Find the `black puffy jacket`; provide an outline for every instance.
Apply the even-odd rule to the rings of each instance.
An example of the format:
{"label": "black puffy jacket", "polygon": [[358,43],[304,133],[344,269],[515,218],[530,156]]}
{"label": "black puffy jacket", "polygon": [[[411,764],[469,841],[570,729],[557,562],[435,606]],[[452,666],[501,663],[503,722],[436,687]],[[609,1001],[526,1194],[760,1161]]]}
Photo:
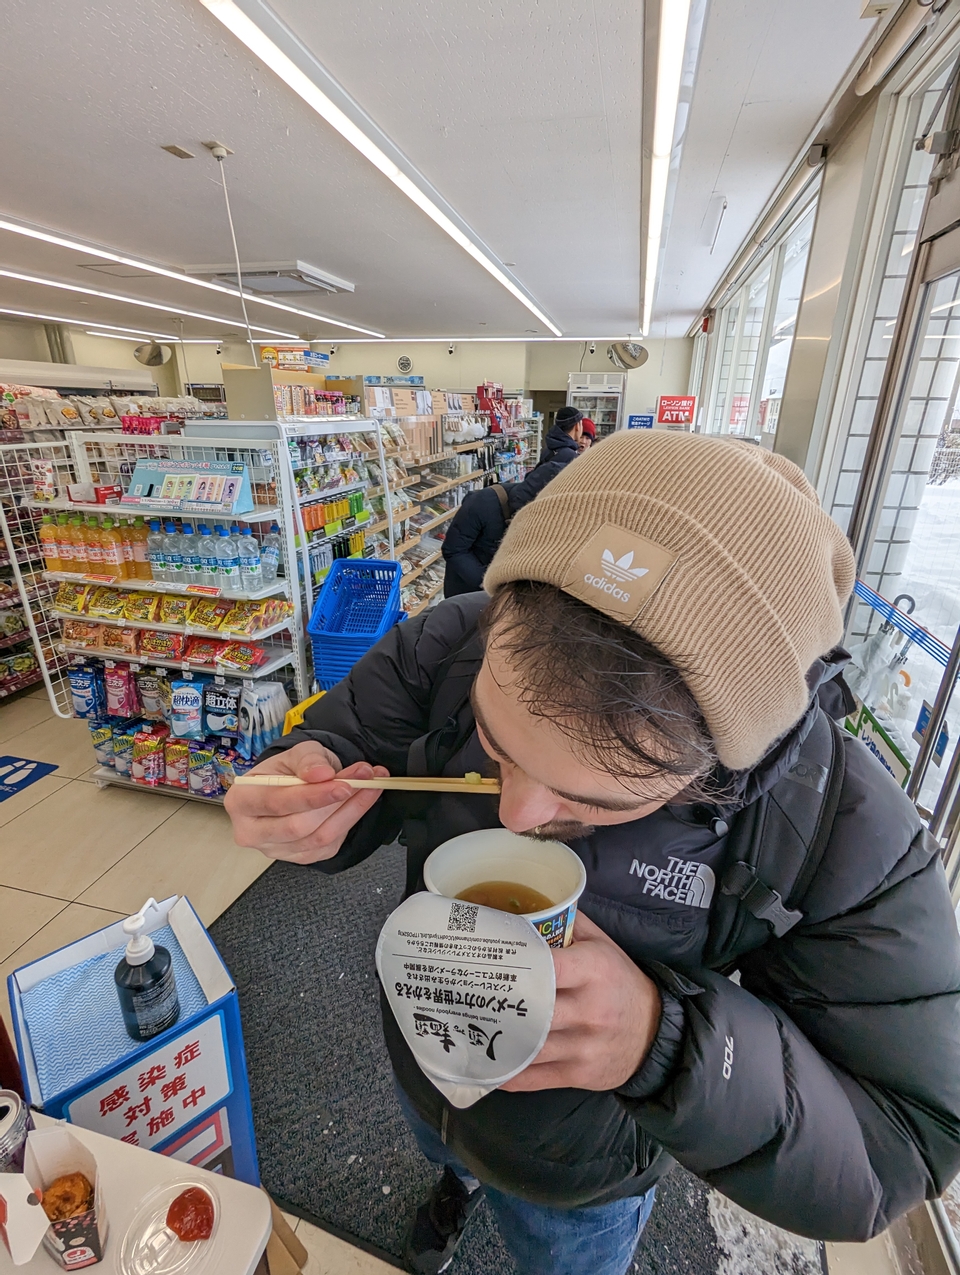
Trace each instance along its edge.
{"label": "black puffy jacket", "polygon": [[[941,1193],[960,1168],[960,940],[939,854],[910,801],[858,740],[846,735],[844,780],[836,819],[816,873],[799,904],[804,920],[780,939],[770,937],[739,960],[739,983],[709,966],[712,884],[693,901],[677,902],[674,875],[691,861],[708,884],[722,877],[727,839],[714,831],[715,808],[670,806],[634,823],[605,827],[573,846],[588,870],[583,909],[659,982],[664,1007],[658,1035],[639,1072],[616,1094],[564,1089],[514,1094],[496,1091],[465,1111],[450,1109],[413,1060],[388,1009],[383,1016],[387,1043],[401,1083],[423,1116],[444,1132],[448,1144],[481,1180],[522,1197],[567,1208],[595,1204],[644,1191],[676,1160],[749,1210],[794,1232],[829,1240],[866,1240],[916,1203]],[[488,599],[483,594],[458,597],[390,632],[339,685],[308,710],[304,725],[282,744],[318,738],[347,764],[364,759],[404,775],[424,733],[444,725],[431,719],[431,691],[439,670],[456,668],[456,650]],[[407,889],[422,889],[421,864],[432,848],[455,835],[497,823],[496,798],[386,793],[321,872],[336,872],[360,861],[402,832],[408,850]],[[721,812],[726,819],[749,818],[753,805],[793,764],[817,708],[814,701],[804,719],[752,772],[739,777],[739,799]],[[475,730],[442,770],[451,776],[484,767]]]}
{"label": "black puffy jacket", "polygon": [[[505,533],[507,525],[499,495],[491,486],[466,495],[445,536],[442,551],[446,566],[444,580],[444,597],[450,597],[482,589],[483,574],[492,560]],[[535,498],[547,483],[564,467],[562,463],[550,462],[538,466],[520,482],[504,485],[511,517]]]}
{"label": "black puffy jacket", "polygon": [[580,453],[577,444],[570,434],[561,429],[558,425],[554,424],[549,431],[545,439],[539,458],[539,466],[551,462],[559,462],[563,465],[567,464],[576,459]]}

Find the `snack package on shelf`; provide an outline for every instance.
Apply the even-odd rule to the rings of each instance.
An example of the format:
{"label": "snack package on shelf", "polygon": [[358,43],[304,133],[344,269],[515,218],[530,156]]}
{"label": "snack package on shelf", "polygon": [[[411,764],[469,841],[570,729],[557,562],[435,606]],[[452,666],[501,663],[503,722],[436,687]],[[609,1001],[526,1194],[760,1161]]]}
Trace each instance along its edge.
{"label": "snack package on shelf", "polygon": [[87,603],[92,591],[91,586],[62,581],[59,586],[54,603],[55,610],[67,613],[79,615],[84,613]]}
{"label": "snack package on shelf", "polygon": [[157,620],[161,602],[161,595],[137,592],[132,592],[125,595],[124,603],[123,618],[131,622],[148,623]]}
{"label": "snack package on shelf", "polygon": [[184,653],[184,658],[186,662],[197,665],[208,666],[216,664],[227,645],[227,642],[200,636],[193,636],[188,638]]}
{"label": "snack package on shelf", "polygon": [[0,611],[0,638],[12,636],[25,630],[27,626],[24,612],[22,608],[12,607]]}
{"label": "snack package on shelf", "polygon": [[122,592],[103,586],[94,588],[86,603],[85,613],[94,618],[111,619],[124,619],[125,596]]}
{"label": "snack package on shelf", "polygon": [[217,656],[217,663],[226,669],[249,674],[253,669],[258,668],[267,662],[268,652],[262,647],[254,644],[239,642],[231,642],[226,644]]}
{"label": "snack package on shelf", "polygon": [[63,623],[63,640],[75,646],[84,646],[94,648],[100,647],[100,640],[104,626],[84,620],[68,620]]}
{"label": "snack package on shelf", "polygon": [[158,616],[159,623],[174,625],[185,625],[193,600],[186,596],[166,595],[161,598]]}
{"label": "snack package on shelf", "polygon": [[99,645],[100,650],[111,651],[131,655],[137,654],[140,634],[139,630],[125,627],[121,628],[113,626],[104,625],[101,630]]}
{"label": "snack package on shelf", "polygon": [[237,607],[258,604],[234,603],[226,599],[201,597],[190,601],[190,605],[187,614],[187,622],[191,627],[209,630],[218,630],[225,616],[231,614]]}
{"label": "snack package on shelf", "polygon": [[173,661],[182,659],[186,641],[185,634],[149,631],[141,634],[140,643],[140,653],[147,661],[151,658]]}

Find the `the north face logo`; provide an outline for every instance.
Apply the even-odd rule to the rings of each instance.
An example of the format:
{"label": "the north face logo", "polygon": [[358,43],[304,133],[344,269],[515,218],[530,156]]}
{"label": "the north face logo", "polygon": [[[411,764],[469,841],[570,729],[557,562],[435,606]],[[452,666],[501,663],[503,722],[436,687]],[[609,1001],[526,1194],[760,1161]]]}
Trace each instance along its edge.
{"label": "the north face logo", "polygon": [[627,553],[617,560],[609,549],[604,549],[601,556],[604,572],[624,583],[628,583],[647,574],[649,569],[644,567],[632,568],[634,556],[633,550]]}
{"label": "the north face logo", "polygon": [[633,859],[629,871],[630,875],[635,875],[643,880],[643,894],[692,907],[710,908],[715,890],[715,874],[708,865],[681,860],[671,856],[665,869]]}

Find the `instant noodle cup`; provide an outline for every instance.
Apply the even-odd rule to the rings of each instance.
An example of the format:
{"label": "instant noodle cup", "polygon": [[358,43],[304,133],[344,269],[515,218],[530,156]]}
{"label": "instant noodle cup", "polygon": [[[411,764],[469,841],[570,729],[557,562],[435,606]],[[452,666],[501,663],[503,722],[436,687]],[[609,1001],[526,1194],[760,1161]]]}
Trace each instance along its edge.
{"label": "instant noodle cup", "polygon": [[582,860],[561,842],[539,840],[522,836],[505,829],[483,829],[456,837],[437,847],[426,860],[423,871],[424,883],[428,892],[453,899],[466,890],[488,882],[506,882],[534,890],[551,901],[549,906],[537,911],[522,913],[550,947],[568,946],[573,940],[573,929],[578,900],[586,885],[586,873]]}
{"label": "instant noodle cup", "polygon": [[376,965],[386,999],[418,1066],[454,1107],[467,1108],[526,1068],[542,1049],[552,1022],[556,990],[554,962],[548,945],[522,916],[420,892],[408,898],[386,919],[377,944]]}

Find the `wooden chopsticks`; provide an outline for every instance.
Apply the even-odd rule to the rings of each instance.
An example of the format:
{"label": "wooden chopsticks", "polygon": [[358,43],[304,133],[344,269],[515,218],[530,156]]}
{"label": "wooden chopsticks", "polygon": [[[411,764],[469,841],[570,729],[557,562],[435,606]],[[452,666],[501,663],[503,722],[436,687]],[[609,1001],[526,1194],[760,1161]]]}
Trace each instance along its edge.
{"label": "wooden chopsticks", "polygon": [[[500,791],[500,782],[494,779],[482,779],[478,781],[440,777],[386,777],[369,779],[340,778],[336,780],[355,789],[376,789],[419,792],[462,793],[477,795],[498,795]],[[236,785],[282,787],[303,785],[304,781],[295,776],[260,774],[254,773],[238,777],[235,781]]]}

